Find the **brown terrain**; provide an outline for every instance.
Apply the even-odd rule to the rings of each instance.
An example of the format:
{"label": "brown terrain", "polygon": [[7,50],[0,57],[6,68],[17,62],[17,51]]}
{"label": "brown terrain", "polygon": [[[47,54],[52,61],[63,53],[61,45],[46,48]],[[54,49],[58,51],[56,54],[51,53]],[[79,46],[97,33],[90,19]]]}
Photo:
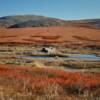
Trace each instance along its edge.
{"label": "brown terrain", "polygon": [[0,29],[0,43],[26,43],[39,44],[43,44],[41,43],[46,44],[50,43],[53,44],[51,43],[55,44],[53,43],[62,44],[67,44],[71,43],[76,44],[74,43],[79,44],[91,44],[91,43],[93,44],[100,45],[100,30],[94,29],[85,28],[75,27],[46,27],[42,28],[38,27],[40,28],[15,28],[11,29],[13,28],[7,29]]}

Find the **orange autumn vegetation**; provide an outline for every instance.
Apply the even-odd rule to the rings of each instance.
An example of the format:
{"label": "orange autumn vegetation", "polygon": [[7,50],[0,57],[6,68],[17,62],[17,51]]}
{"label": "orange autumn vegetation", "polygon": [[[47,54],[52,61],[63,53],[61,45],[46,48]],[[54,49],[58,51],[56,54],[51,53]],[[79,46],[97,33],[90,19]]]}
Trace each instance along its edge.
{"label": "orange autumn vegetation", "polygon": [[67,44],[71,43],[76,42],[84,44],[91,44],[89,43],[93,42],[99,45],[100,45],[100,30],[96,29],[92,29],[79,27],[41,27],[43,28],[39,27],[40,28],[36,27],[37,28],[16,28],[10,29],[0,28],[0,43],[12,43],[25,44],[23,43],[28,44],[37,44],[38,41],[38,44],[51,43],[63,44]]}
{"label": "orange autumn vegetation", "polygon": [[67,72],[59,70],[57,70],[46,68],[40,68],[24,67],[18,67],[7,65],[0,65],[0,78],[1,76],[3,77],[7,77],[13,79],[23,80],[26,81],[28,80],[30,83],[30,85],[35,84],[33,83],[40,84],[38,83],[43,83],[43,87],[44,86],[49,83],[56,83],[61,85],[65,87],[68,87],[66,86],[71,87],[75,86],[79,85],[77,86],[82,86],[82,87],[90,89],[90,88],[99,87],[100,85],[100,73],[94,73],[96,74],[90,73],[91,74],[87,73],[71,72]]}

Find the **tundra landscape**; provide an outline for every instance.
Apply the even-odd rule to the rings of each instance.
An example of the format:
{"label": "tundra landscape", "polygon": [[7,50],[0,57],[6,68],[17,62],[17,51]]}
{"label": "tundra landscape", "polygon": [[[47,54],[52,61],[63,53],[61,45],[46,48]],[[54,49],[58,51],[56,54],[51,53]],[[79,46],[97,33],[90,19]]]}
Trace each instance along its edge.
{"label": "tundra landscape", "polygon": [[22,15],[24,16],[8,16],[0,18],[0,100],[100,100],[100,19],[77,20],[70,21],[62,20],[54,18],[50,18],[41,16],[26,15],[28,16]]}

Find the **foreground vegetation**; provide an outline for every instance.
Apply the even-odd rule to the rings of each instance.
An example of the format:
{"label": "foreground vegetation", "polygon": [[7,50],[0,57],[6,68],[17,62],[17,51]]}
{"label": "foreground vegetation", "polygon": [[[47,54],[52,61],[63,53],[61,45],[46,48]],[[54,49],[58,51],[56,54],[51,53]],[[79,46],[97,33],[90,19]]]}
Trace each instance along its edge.
{"label": "foreground vegetation", "polygon": [[85,73],[79,72],[69,72],[58,70],[51,69],[47,68],[39,68],[27,67],[23,67],[12,65],[0,65],[0,99],[3,100],[11,100],[9,99],[16,100],[55,100],[77,100],[99,100],[100,98],[99,91],[100,93],[100,73],[89,73],[83,72]]}

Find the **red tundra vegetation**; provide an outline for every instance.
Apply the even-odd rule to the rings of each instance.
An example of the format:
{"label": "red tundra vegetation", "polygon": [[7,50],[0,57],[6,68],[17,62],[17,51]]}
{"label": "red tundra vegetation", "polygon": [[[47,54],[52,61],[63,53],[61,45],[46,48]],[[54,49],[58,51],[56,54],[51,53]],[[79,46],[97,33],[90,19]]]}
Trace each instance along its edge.
{"label": "red tundra vegetation", "polygon": [[0,31],[0,43],[16,43],[21,44],[23,43],[27,44],[28,43],[32,44],[30,43],[35,44],[37,44],[38,41],[38,44],[48,43],[55,44],[53,43],[60,44],[66,44],[76,42],[74,43],[78,42],[79,44],[79,42],[83,44],[90,44],[94,42],[95,43],[99,45],[100,45],[100,30],[98,29],[94,29],[78,27],[38,27],[34,28],[17,28],[9,29],[1,28]]}
{"label": "red tundra vegetation", "polygon": [[[27,67],[23,67],[11,65],[0,65],[0,91],[1,93],[1,87],[5,92],[6,90],[7,94],[13,95],[9,93],[13,91],[13,93],[22,95],[26,95],[37,96],[35,95],[42,96],[56,97],[70,96],[72,97],[75,93],[75,96],[78,96],[80,93],[80,96],[84,94],[85,94],[86,91],[89,91],[89,96],[92,92],[92,97],[99,96],[100,86],[100,73],[95,73],[77,72],[70,72],[58,70],[47,68],[43,68]],[[7,92],[7,88],[10,91],[10,92],[8,92]],[[31,100],[30,98],[29,100]],[[65,100],[64,98],[63,100]]]}

